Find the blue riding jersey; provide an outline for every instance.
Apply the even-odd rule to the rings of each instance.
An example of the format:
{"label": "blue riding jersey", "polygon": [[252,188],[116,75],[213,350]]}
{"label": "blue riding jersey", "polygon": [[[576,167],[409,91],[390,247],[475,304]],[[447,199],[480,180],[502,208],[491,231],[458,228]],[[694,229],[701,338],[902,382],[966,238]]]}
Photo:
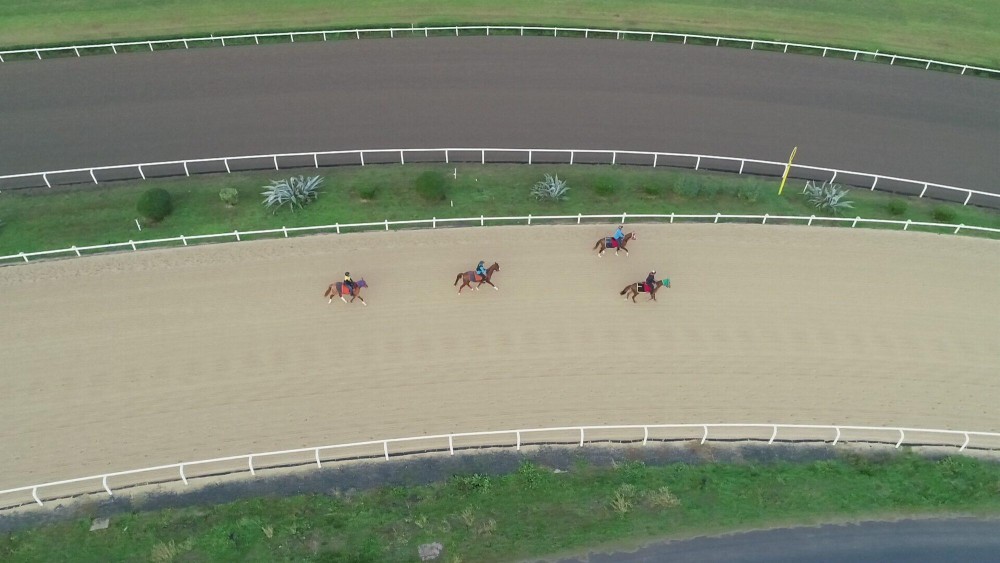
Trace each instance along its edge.
{"label": "blue riding jersey", "polygon": [[613,238],[618,241],[621,241],[624,237],[623,230],[619,227],[615,232],[612,238]]}

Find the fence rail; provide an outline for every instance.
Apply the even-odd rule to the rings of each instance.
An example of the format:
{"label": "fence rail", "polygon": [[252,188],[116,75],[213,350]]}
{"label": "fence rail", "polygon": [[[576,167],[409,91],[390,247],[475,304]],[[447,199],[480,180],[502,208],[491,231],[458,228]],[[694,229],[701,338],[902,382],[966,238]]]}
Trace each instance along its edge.
{"label": "fence rail", "polygon": [[346,230],[383,229],[387,231],[392,227],[442,227],[452,224],[474,225],[485,226],[489,223],[524,221],[529,225],[543,221],[574,221],[580,225],[584,219],[591,220],[613,219],[623,224],[628,220],[667,220],[671,223],[680,220],[710,221],[717,224],[721,221],[758,222],[765,225],[770,221],[790,221],[803,223],[807,226],[822,222],[849,224],[852,228],[862,225],[900,225],[904,231],[914,226],[937,228],[959,234],[962,230],[1000,234],[1000,229],[956,224],[843,217],[836,217],[728,214],[630,214],[624,212],[620,214],[578,215],[539,215],[488,217],[440,218],[394,221],[385,220],[376,222],[352,223],[240,231],[222,233],[139,240],[100,245],[80,246],[36,252],[24,252],[0,257],[0,261],[30,262],[30,258],[49,257],[65,254],[79,256],[91,251],[126,250],[138,251],[142,246],[181,242],[186,247],[192,242],[214,239],[230,239],[241,242],[246,236],[282,234],[285,239],[291,234],[313,232],[333,232],[340,234]]}
{"label": "fence rail", "polygon": [[[665,424],[556,427],[458,433],[386,439],[247,454],[169,464],[24,486],[0,491],[0,497],[30,493],[31,501],[44,506],[39,490],[70,485],[77,486],[73,493],[62,490],[60,498],[93,492],[98,482],[107,495],[114,495],[109,479],[131,476],[156,474],[155,483],[182,481],[187,486],[190,474],[185,469],[201,468],[199,475],[213,476],[220,474],[247,472],[255,476],[257,471],[275,467],[315,464],[321,469],[325,457],[328,462],[349,459],[391,458],[423,453],[448,451],[451,456],[458,450],[504,447],[512,447],[519,451],[523,446],[551,444],[573,444],[582,447],[589,443],[638,443],[700,440],[701,445],[709,440],[786,442],[821,442],[836,445],[841,442],[893,444],[895,448],[906,445],[956,447],[960,453],[969,448],[993,451],[1000,449],[1000,433],[897,427],[755,423],[702,423],[698,424]],[[149,482],[140,480],[116,488],[140,486]],[[287,463],[288,456],[299,456],[297,462]],[[336,456],[335,451],[350,451],[346,456]],[[9,508],[20,504],[4,504]],[[162,476],[168,470],[170,477]]]}
{"label": "fence rail", "polygon": [[[234,156],[115,165],[24,173],[0,176],[0,189],[14,189],[60,185],[155,178],[197,174],[270,169],[294,168],[417,162],[469,163],[580,164],[611,164],[682,168],[779,177],[784,171],[786,162],[737,157],[687,153],[600,149],[448,148],[417,148],[413,149],[364,149]],[[975,195],[976,203],[1000,206],[1000,194],[925,181],[854,171],[797,164],[792,164],[789,175],[794,178],[822,181],[832,181],[872,190],[898,191],[919,197],[931,197],[969,204]]]}
{"label": "fence rail", "polygon": [[153,51],[171,48],[188,48],[202,44],[228,46],[249,44],[251,40],[257,45],[263,40],[286,39],[293,44],[298,39],[326,41],[330,38],[378,36],[399,37],[453,35],[526,35],[551,35],[555,37],[614,37],[618,40],[627,39],[647,39],[653,41],[705,44],[718,46],[731,45],[745,46],[752,50],[761,49],[814,53],[826,57],[830,55],[857,60],[887,61],[892,66],[899,61],[928,69],[946,70],[966,74],[969,70],[1000,79],[1000,70],[964,64],[880,52],[783,41],[698,34],[633,30],[537,26],[473,25],[450,26],[365,28],[244,34],[193,37],[31,48],[0,51],[0,63],[14,55],[34,55],[39,60],[43,59],[43,53],[73,53],[77,58],[90,51],[110,51],[117,55],[120,49],[128,51],[138,49]]}

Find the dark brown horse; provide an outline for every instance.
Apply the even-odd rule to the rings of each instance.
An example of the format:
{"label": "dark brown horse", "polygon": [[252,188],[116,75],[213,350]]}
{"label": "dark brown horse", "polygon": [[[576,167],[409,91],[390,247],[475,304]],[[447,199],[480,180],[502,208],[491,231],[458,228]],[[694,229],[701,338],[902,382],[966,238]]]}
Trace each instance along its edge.
{"label": "dark brown horse", "polygon": [[[498,287],[492,283],[491,278],[494,272],[498,272],[500,269],[499,263],[494,262],[487,270],[485,277],[474,272],[470,271],[458,274],[453,285],[458,285],[459,281],[462,281],[462,285],[459,288],[459,295],[464,287],[469,287],[477,291],[483,283],[487,283],[498,291]],[[474,287],[470,284],[478,282],[478,284]]]}
{"label": "dark brown horse", "polygon": [[665,287],[670,288],[670,279],[657,280],[651,287],[647,287],[645,282],[632,283],[625,287],[620,293],[620,295],[625,295],[626,302],[630,297],[635,304],[636,296],[640,293],[649,293],[652,300],[655,300],[655,294],[660,287]]}
{"label": "dark brown horse", "polygon": [[625,234],[620,244],[612,237],[606,237],[599,239],[593,248],[593,250],[599,250],[598,256],[601,257],[606,249],[613,248],[617,256],[619,249],[624,250],[628,256],[628,252],[626,246],[629,240],[637,238],[634,232],[630,232]]}
{"label": "dark brown horse", "polygon": [[343,302],[347,303],[345,296],[352,296],[351,303],[356,299],[360,299],[363,305],[367,305],[365,301],[360,295],[360,289],[369,287],[363,278],[355,283],[355,287],[352,289],[345,285],[344,282],[336,282],[331,284],[323,295],[329,297],[328,305],[334,297],[340,297]]}

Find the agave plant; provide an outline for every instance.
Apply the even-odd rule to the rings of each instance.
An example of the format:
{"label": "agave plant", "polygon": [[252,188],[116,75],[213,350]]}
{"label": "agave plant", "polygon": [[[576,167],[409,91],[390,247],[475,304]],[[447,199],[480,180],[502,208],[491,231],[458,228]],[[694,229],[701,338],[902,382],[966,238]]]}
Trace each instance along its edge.
{"label": "agave plant", "polygon": [[853,202],[842,199],[848,194],[849,190],[843,189],[840,185],[829,182],[825,182],[818,184],[810,180],[807,182],[803,191],[810,203],[819,209],[829,211],[835,214],[847,209],[853,208]]}
{"label": "agave plant", "polygon": [[320,176],[306,176],[291,177],[287,179],[272,180],[262,193],[265,198],[263,202],[268,209],[272,209],[273,214],[282,206],[287,204],[293,211],[296,206],[300,208],[318,198],[318,190],[324,179]]}
{"label": "agave plant", "polygon": [[559,179],[557,175],[554,177],[550,175],[546,174],[545,179],[536,183],[531,191],[531,195],[537,200],[558,201],[566,198],[566,192],[570,189],[566,186],[566,182]]}

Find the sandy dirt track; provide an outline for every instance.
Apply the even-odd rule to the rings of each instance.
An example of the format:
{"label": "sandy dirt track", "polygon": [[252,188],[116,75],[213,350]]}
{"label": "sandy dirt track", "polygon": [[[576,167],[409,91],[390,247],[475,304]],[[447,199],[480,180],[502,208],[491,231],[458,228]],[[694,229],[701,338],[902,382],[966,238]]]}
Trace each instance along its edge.
{"label": "sandy dirt track", "polygon": [[[359,440],[458,431],[583,424],[695,422],[764,422],[884,425],[1000,431],[1000,248],[995,241],[917,233],[748,225],[639,225],[631,257],[597,257],[588,250],[609,227],[590,225],[385,232],[261,241],[111,255],[0,268],[0,384],[0,488],[194,459]],[[369,306],[327,304],[321,292],[346,269],[370,281]],[[452,281],[481,258],[502,264],[495,280],[501,288],[456,296]],[[625,303],[617,292],[653,267],[673,280],[658,302]]]}

